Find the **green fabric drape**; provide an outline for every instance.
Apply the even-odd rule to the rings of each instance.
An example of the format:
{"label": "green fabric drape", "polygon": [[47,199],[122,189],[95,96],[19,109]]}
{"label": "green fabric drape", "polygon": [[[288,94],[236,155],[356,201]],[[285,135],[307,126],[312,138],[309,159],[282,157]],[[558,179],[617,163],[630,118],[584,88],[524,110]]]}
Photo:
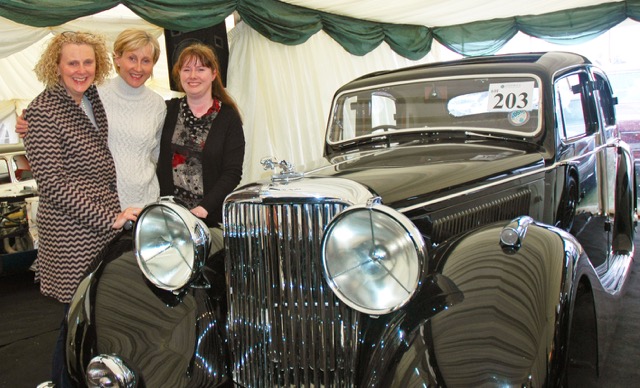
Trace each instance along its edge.
{"label": "green fabric drape", "polygon": [[237,10],[244,22],[245,22],[258,32],[272,41],[289,45],[295,45],[303,43],[311,36],[322,29],[322,23],[320,15],[316,12],[311,10],[299,7],[292,7],[287,4],[272,0],[255,1],[247,0],[239,0]]}
{"label": "green fabric drape", "polygon": [[98,2],[87,0],[43,0],[36,3],[29,0],[3,0],[0,4],[0,16],[4,17],[19,23],[36,27],[43,27],[56,26],[67,22],[71,20],[103,11],[111,8],[117,5],[120,1],[110,0],[105,0]]}
{"label": "green fabric drape", "polygon": [[[143,19],[151,23],[169,30],[175,30],[184,32],[209,27],[220,23],[235,10],[242,1],[226,0],[126,0],[117,2],[126,6]],[[252,0],[251,2],[259,3],[261,0]]]}
{"label": "green fabric drape", "polygon": [[293,45],[303,43],[318,31],[323,30],[341,45],[350,53],[356,55],[364,55],[377,47],[384,41],[388,41],[400,55],[413,59],[418,59],[427,54],[431,46],[431,36],[425,27],[375,23],[308,9],[273,0],[240,0],[236,9],[244,21],[257,31],[272,41],[289,45]]}
{"label": "green fabric drape", "polygon": [[126,6],[146,21],[170,30],[191,31],[212,26],[221,22],[235,10],[255,30],[273,41],[288,45],[301,44],[322,29],[326,32],[349,52],[355,55],[365,55],[384,41],[388,43],[395,52],[410,59],[420,59],[430,51],[433,38],[454,51],[466,56],[494,54],[519,31],[553,43],[566,44],[580,43],[598,36],[627,18],[640,21],[640,0],[630,0],[539,15],[488,20],[452,26],[429,28],[421,26],[370,22],[304,8],[275,0],[100,0],[41,0],[36,3],[31,0],[2,0],[0,7],[0,16],[24,24],[37,27],[55,26],[77,18],[109,9],[119,4]]}
{"label": "green fabric drape", "polygon": [[46,27],[59,25],[77,18],[89,15],[113,8],[122,3],[143,19],[151,23],[170,30],[189,31],[209,27],[219,23],[237,8],[238,3],[260,3],[261,0],[242,1],[226,0],[103,0],[40,0],[36,2],[32,0],[1,0],[0,5],[0,16],[4,17],[19,23],[37,27]]}
{"label": "green fabric drape", "polygon": [[438,28],[434,28],[433,32],[436,38],[439,42],[453,51],[468,56],[484,55],[497,52],[502,46],[518,32],[516,25],[513,19],[496,19],[487,21],[481,21],[454,26]]}
{"label": "green fabric drape", "polygon": [[627,19],[625,3],[621,2],[582,8],[574,11],[559,11],[539,17],[534,16],[518,17],[516,19],[521,31],[526,34],[543,39],[549,42],[557,44],[579,44],[594,38]]}
{"label": "green fabric drape", "polygon": [[417,26],[393,24],[384,24],[385,34],[385,42],[397,53],[411,60],[418,60],[425,56],[431,49],[432,43],[434,38],[432,30],[424,26]]}

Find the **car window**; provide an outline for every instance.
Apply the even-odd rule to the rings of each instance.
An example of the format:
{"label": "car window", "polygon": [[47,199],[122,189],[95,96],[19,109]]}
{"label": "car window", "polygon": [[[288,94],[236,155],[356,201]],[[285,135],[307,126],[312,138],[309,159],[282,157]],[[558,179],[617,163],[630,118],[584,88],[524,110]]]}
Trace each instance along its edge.
{"label": "car window", "polygon": [[0,184],[12,183],[11,182],[11,178],[9,174],[9,170],[7,160],[5,159],[0,159]]}
{"label": "car window", "polygon": [[555,97],[558,132],[566,139],[574,138],[585,135],[587,130],[580,77],[578,74],[573,74],[560,78],[555,83]]}
{"label": "car window", "polygon": [[455,78],[441,78],[378,86],[374,88],[342,92],[335,101],[329,127],[328,138],[329,142],[341,142],[360,137],[371,136],[386,132],[439,130],[437,131],[460,130],[500,132],[506,134],[533,136],[540,130],[541,117],[538,113],[540,97],[540,81],[536,76],[526,74],[522,75],[497,75],[467,76]]}
{"label": "car window", "polygon": [[598,101],[599,105],[599,109],[603,118],[605,126],[615,125],[615,114],[612,91],[609,83],[606,78],[601,75],[602,74],[595,73],[595,89],[597,90],[599,97]]}

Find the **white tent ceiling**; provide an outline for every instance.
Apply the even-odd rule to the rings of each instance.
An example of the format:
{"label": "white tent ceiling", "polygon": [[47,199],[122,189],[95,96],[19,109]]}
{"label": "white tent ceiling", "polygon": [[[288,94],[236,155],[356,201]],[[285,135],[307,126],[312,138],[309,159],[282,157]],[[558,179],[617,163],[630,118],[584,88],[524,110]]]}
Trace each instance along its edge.
{"label": "white tent ceiling", "polygon": [[428,27],[440,27],[467,23],[477,21],[503,18],[524,15],[536,15],[563,10],[590,6],[605,3],[621,1],[619,0],[477,0],[279,0],[285,3],[350,17],[378,22],[404,24],[424,25]]}

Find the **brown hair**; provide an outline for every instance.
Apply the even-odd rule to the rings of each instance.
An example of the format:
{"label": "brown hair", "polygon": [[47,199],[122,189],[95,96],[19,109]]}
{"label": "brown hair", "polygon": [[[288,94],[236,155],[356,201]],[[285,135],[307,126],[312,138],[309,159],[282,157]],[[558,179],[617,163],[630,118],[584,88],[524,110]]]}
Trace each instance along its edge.
{"label": "brown hair", "polygon": [[76,44],[80,45],[85,44],[91,46],[95,54],[96,68],[94,83],[99,85],[108,77],[112,67],[108,52],[106,48],[105,41],[103,37],[89,33],[83,32],[66,31],[53,37],[44,51],[36,65],[34,70],[39,81],[43,82],[47,88],[55,86],[59,81],[58,67],[61,57],[62,47],[67,44]]}
{"label": "brown hair", "polygon": [[160,55],[160,46],[157,38],[144,30],[136,29],[126,29],[119,34],[114,43],[113,51],[114,67],[119,67],[115,63],[115,59],[122,56],[125,51],[134,51],[144,47],[150,45],[152,49],[153,63],[156,64]]}
{"label": "brown hair", "polygon": [[180,54],[172,69],[172,77],[180,92],[185,92],[180,81],[180,70],[185,64],[193,60],[198,60],[202,65],[215,71],[216,76],[212,83],[212,95],[220,100],[224,104],[228,105],[240,114],[239,110],[236,103],[223,86],[218,58],[210,47],[201,43],[195,43],[186,47]]}

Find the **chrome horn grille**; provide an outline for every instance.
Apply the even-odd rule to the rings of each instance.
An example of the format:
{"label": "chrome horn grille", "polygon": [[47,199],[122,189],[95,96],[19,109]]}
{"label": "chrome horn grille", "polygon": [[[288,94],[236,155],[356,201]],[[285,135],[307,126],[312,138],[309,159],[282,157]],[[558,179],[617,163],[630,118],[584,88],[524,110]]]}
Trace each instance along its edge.
{"label": "chrome horn grille", "polygon": [[262,204],[240,201],[225,204],[225,223],[227,251],[226,268],[229,291],[229,316],[228,324],[232,356],[232,372],[236,383],[249,387],[312,387],[353,386],[360,338],[360,315],[339,301],[324,282],[320,257],[322,232],[333,217],[343,209],[344,205],[336,203],[302,203]]}

